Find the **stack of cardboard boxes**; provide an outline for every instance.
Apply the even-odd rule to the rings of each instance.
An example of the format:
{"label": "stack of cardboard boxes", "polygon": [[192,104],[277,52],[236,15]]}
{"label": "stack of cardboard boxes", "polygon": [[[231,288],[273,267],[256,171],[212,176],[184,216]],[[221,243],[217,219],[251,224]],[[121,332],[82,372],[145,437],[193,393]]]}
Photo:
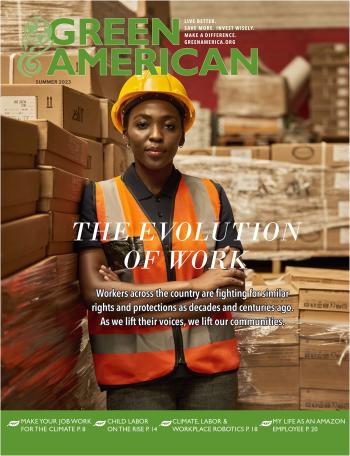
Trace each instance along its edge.
{"label": "stack of cardboard boxes", "polygon": [[349,409],[349,271],[339,271],[335,270],[287,267],[287,271],[291,277],[293,284],[299,291],[300,358],[300,409]]}
{"label": "stack of cardboard boxes", "polygon": [[[83,339],[86,311],[81,299],[77,279],[77,256],[73,247],[74,232],[73,226],[79,217],[79,206],[86,183],[90,180],[101,180],[111,178],[122,173],[131,160],[122,144],[122,136],[115,130],[110,117],[111,106],[125,80],[124,77],[99,76],[99,67],[88,67],[85,75],[71,75],[62,70],[53,76],[46,75],[53,53],[48,52],[35,55],[42,71],[29,77],[22,74],[17,65],[19,54],[2,53],[2,155],[2,265],[3,295],[9,312],[4,321],[3,349],[6,373],[3,390],[6,397],[5,408],[22,408],[27,404],[29,408],[103,408],[104,394],[99,393],[93,377],[90,348]],[[33,13],[33,6],[39,10],[35,12],[49,20],[59,17],[81,16],[77,9],[83,8],[82,17],[136,17],[119,2],[68,2],[58,5],[20,1],[17,6],[23,10],[21,15],[9,9],[8,14],[26,22]],[[16,21],[8,35],[2,35],[3,49],[18,51],[21,47],[12,31],[23,26]],[[78,62],[78,49],[67,49],[74,68]],[[90,56],[94,56],[97,48],[84,48]],[[13,8],[13,2],[5,2],[4,8]]]}
{"label": "stack of cardboard boxes", "polygon": [[283,132],[283,117],[287,111],[287,93],[285,80],[279,75],[238,75],[228,76],[219,75],[216,85],[218,104],[217,108],[218,118],[218,145],[224,145],[233,144],[241,142],[252,145],[281,140]]}
{"label": "stack of cardboard boxes", "polygon": [[[244,312],[234,313],[234,318],[242,319],[242,323],[236,327],[236,336],[238,340],[241,357],[241,367],[239,371],[239,408],[247,409],[349,409],[349,275],[348,271],[308,268],[287,267],[285,276],[265,284],[255,285],[248,282],[247,289],[251,287],[256,291],[283,289],[289,291],[288,297],[278,299],[249,297],[243,302],[246,309],[250,304],[284,306],[284,314],[275,311],[254,313]],[[254,323],[253,319],[261,319],[267,317],[282,318],[284,324],[280,326],[274,325],[265,326]],[[288,304],[292,307],[286,311]]]}
{"label": "stack of cardboard boxes", "polygon": [[[313,166],[320,171],[320,181],[313,184],[314,189],[310,188],[308,198],[310,202],[314,201],[315,205],[322,204],[323,210],[318,223],[313,223],[310,219],[301,226],[297,240],[287,238],[279,241],[279,250],[297,249],[302,250],[347,251],[349,247],[349,163],[350,153],[348,144],[328,144],[324,142],[319,144],[272,144],[271,149],[271,160],[277,162],[294,163],[300,165]],[[290,222],[300,220],[299,216],[295,219],[291,213]]]}
{"label": "stack of cardboard boxes", "polygon": [[89,393],[91,408],[102,406],[104,395],[97,395],[97,388],[90,371],[82,370],[79,364],[85,354],[81,351],[82,329],[81,325],[86,315],[86,310],[80,297],[77,275],[77,256],[73,249],[74,230],[73,223],[78,220],[80,199],[87,179],[83,177],[87,159],[87,143],[71,133],[46,120],[27,122],[1,117],[2,137],[2,295],[4,306],[3,328],[4,332],[2,351],[6,376],[3,385],[4,408],[81,408],[83,395],[79,388],[80,383],[87,380],[84,376],[91,378]]}
{"label": "stack of cardboard boxes", "polygon": [[[227,193],[237,223],[251,223],[244,226],[241,238],[245,249],[251,252],[266,251],[272,252],[279,250],[286,252],[304,251],[323,252],[338,252],[340,256],[346,254],[348,249],[349,161],[349,148],[347,144],[275,144],[271,146],[253,147],[216,147],[197,149],[182,149],[176,157],[176,163],[182,171],[196,176],[209,178],[221,184]],[[271,222],[280,224],[282,231],[273,239],[273,225],[267,241],[262,235],[264,227]],[[288,223],[299,226],[297,239],[292,238],[289,230],[285,233],[283,227]],[[255,236],[256,223],[260,223],[259,233]]]}
{"label": "stack of cardboard boxes", "polygon": [[349,48],[347,44],[343,43],[321,43],[309,45],[309,53],[312,67],[311,78],[311,118],[316,129],[324,137],[348,137],[349,123],[349,59]]}
{"label": "stack of cardboard boxes", "polygon": [[[279,298],[249,297],[244,301],[242,311],[234,314],[234,318],[242,319],[243,325],[236,326],[236,335],[239,342],[239,347],[241,358],[241,367],[239,371],[239,396],[238,401],[240,409],[299,409],[299,345],[298,322],[298,293],[294,287],[284,282],[279,282],[278,286],[262,284],[252,286],[255,291],[261,293],[265,290],[273,291],[279,288],[288,291],[288,296]],[[251,312],[250,305],[275,307],[273,311],[259,311]],[[263,324],[259,321],[269,319],[282,320],[284,324]]]}
{"label": "stack of cardboard boxes", "polygon": [[[46,78],[45,74],[53,54],[48,53],[38,58],[42,66],[42,72],[30,78],[22,76],[8,55],[2,56],[7,71],[14,75],[10,78],[14,84],[3,84],[2,89],[2,115],[23,120],[45,119],[78,136],[84,138],[87,143],[87,159],[84,176],[92,180],[100,180],[107,179],[122,173],[131,161],[130,153],[126,151],[122,141],[122,135],[117,132],[112,123],[110,113],[113,102],[125,81],[125,77],[99,76],[97,67],[89,67],[85,76],[71,76],[62,70],[61,80],[57,75]],[[77,51],[72,48],[71,53],[73,60],[77,60]],[[88,48],[92,56],[96,48]],[[67,85],[60,85],[58,81],[64,81]],[[104,163],[104,155],[106,155],[106,163]]]}

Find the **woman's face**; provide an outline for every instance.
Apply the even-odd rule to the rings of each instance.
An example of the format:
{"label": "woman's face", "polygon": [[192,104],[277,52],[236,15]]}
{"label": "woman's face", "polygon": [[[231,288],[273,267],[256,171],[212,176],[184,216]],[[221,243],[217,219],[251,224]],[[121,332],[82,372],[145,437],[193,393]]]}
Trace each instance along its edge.
{"label": "woman's face", "polygon": [[179,145],[183,144],[183,137],[182,124],[179,111],[168,101],[155,99],[145,101],[135,106],[130,113],[126,134],[128,138],[131,149],[134,155],[136,165],[138,165],[153,171],[160,170],[172,166],[173,159],[176,154]]}

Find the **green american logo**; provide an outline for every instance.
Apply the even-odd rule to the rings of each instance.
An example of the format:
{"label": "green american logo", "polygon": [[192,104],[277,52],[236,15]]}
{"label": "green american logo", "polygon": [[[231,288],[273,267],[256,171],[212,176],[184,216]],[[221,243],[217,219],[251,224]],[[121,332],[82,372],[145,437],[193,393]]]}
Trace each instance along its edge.
{"label": "green american logo", "polygon": [[[170,27],[157,18],[106,18],[102,21],[92,18],[58,18],[50,22],[39,16],[33,16],[25,25],[22,40],[23,51],[17,63],[19,73],[27,77],[33,77],[43,69],[39,58],[51,47],[55,47],[47,72],[48,77],[54,75],[56,71],[65,71],[69,76],[86,75],[86,65],[93,66],[98,65],[100,75],[125,76],[140,75],[146,67],[153,75],[157,74],[156,66],[160,66],[161,74],[166,74],[170,71],[183,76],[205,76],[210,72],[216,72],[225,75],[238,75],[240,66],[253,75],[258,75],[258,48],[250,48],[250,55],[246,56],[236,47],[231,47],[229,62],[225,61],[218,47],[205,48],[204,58],[197,48],[183,47],[181,41],[180,19],[172,17]],[[77,65],[72,64],[67,48],[73,45],[77,46]],[[203,39],[203,43],[219,45],[236,42],[235,41],[222,39]],[[204,38],[223,34],[223,32],[201,32],[199,36]],[[161,47],[166,41],[177,48],[173,53],[166,47]],[[96,46],[93,55],[84,46]],[[189,58],[192,63],[184,66],[182,61]],[[185,39],[184,43],[193,43]]]}
{"label": "green american logo", "polygon": [[39,57],[49,49],[52,43],[51,40],[51,26],[48,21],[39,16],[33,16],[24,26],[22,41],[23,52],[20,57],[17,63],[17,67],[20,74],[27,77],[31,77],[41,72],[42,66]]}

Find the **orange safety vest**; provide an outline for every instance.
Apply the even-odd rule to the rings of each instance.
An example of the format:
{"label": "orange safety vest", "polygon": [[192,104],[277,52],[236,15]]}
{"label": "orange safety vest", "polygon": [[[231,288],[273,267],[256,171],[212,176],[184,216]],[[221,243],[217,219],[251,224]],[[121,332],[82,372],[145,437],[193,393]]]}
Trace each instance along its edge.
{"label": "orange safety vest", "polygon": [[[182,266],[169,270],[168,259],[157,231],[134,197],[120,177],[96,183],[96,209],[98,222],[100,223],[101,241],[110,266],[124,268],[123,261],[127,252],[131,250],[138,250],[142,259],[144,251],[160,251],[159,255],[148,269],[143,269],[141,263],[133,269],[129,269],[123,280],[131,281],[136,284],[147,283],[160,283],[172,280],[189,280],[202,274],[203,270],[194,268],[191,259],[195,261],[196,266],[203,264],[203,252],[193,259],[193,255],[200,250],[207,252],[215,249],[215,241],[208,235],[208,240],[204,240],[205,234],[212,232],[214,222],[219,222],[220,206],[220,199],[215,185],[209,180],[182,175],[175,198],[172,226],[178,227],[181,222],[188,222],[177,231],[172,229],[172,250],[193,251],[192,256]],[[179,354],[183,356],[188,368],[197,373],[212,374],[236,369],[239,365],[239,355],[233,327],[229,325],[191,326],[187,323],[180,327],[156,324],[152,326],[105,326],[100,324],[101,318],[118,318],[118,313],[106,312],[101,314],[89,311],[89,332],[97,380],[100,385],[116,385],[131,384],[156,379],[171,373],[179,360]],[[127,222],[126,229],[129,242],[125,241],[125,233],[116,240],[115,222]],[[228,319],[232,317],[231,312],[215,312],[211,318]],[[202,222],[200,240],[193,239],[199,222]],[[139,242],[143,224],[147,224],[147,236],[143,231],[143,241]],[[192,228],[192,234],[187,240],[178,240],[186,238],[190,224]]]}

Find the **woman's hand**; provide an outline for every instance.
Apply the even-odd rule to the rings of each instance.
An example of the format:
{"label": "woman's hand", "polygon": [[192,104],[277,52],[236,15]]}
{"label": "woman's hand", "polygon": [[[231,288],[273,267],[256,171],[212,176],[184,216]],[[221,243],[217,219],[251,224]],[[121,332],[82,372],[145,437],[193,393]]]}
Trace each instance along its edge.
{"label": "woman's hand", "polygon": [[244,281],[245,277],[243,270],[235,269],[210,269],[203,273],[201,276],[191,280],[190,285],[191,289],[197,290],[199,291],[203,290],[207,291],[214,290],[218,288],[227,287],[243,287],[245,283]]}
{"label": "woman's hand", "polygon": [[101,265],[99,272],[103,277],[105,281],[118,281],[120,280],[118,276],[111,268],[104,265]]}
{"label": "woman's hand", "polygon": [[[204,290],[209,291],[224,287],[244,287],[245,283],[245,274],[243,270],[230,267],[232,259],[233,251],[228,245],[223,249],[218,249],[224,251],[226,255],[224,260],[216,260],[215,264],[213,269],[209,269],[199,277],[191,280],[191,288],[197,290]],[[224,269],[221,267],[223,262]]]}

